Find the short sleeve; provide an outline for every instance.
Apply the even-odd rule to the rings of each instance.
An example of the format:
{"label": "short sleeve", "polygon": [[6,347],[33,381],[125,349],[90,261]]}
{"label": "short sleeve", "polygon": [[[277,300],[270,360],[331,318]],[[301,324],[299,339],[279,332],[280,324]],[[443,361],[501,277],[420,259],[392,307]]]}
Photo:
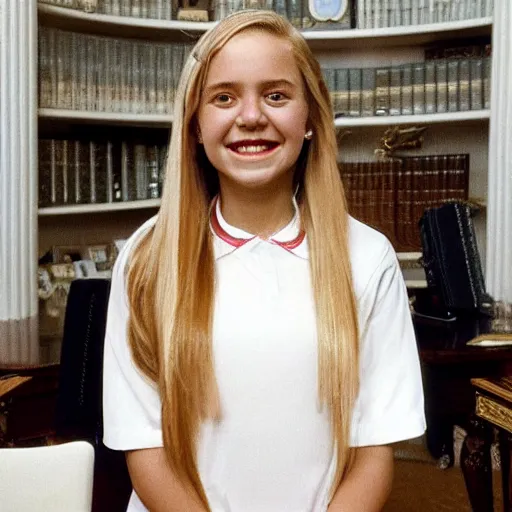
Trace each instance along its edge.
{"label": "short sleeve", "polygon": [[382,260],[373,275],[359,303],[360,339],[360,389],[354,410],[351,433],[351,446],[382,445],[417,437],[423,434],[425,430],[424,402],[419,359],[406,288],[396,255],[388,241]]}
{"label": "short sleeve", "polygon": [[163,446],[161,427],[161,401],[155,385],[140,372],[133,362],[127,338],[127,324],[129,312],[125,286],[125,269],[134,241],[148,225],[147,223],[134,234],[124,246],[113,269],[111,289],[109,300],[105,340],[103,374],[103,410],[104,444],[111,449],[126,450],[150,448]]}

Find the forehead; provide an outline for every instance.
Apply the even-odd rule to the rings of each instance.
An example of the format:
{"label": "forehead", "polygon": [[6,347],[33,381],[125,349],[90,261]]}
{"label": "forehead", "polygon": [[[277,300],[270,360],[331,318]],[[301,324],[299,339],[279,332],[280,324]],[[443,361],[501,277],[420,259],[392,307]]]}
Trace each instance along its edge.
{"label": "forehead", "polygon": [[206,79],[206,85],[221,80],[225,82],[247,80],[258,80],[265,81],[285,79],[300,84],[302,79],[292,48],[292,44],[284,38],[256,29],[249,29],[233,36],[211,60]]}

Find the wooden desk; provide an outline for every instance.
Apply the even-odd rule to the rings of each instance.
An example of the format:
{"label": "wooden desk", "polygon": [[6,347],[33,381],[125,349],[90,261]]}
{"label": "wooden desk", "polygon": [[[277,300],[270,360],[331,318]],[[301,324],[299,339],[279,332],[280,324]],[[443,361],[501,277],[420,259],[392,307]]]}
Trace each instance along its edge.
{"label": "wooden desk", "polygon": [[0,367],[0,446],[25,446],[42,443],[47,438],[54,435],[55,429],[55,411],[58,383],[58,365],[28,368],[22,367]]}
{"label": "wooden desk", "polygon": [[512,512],[512,487],[511,476],[512,446],[512,376],[503,378],[487,379],[476,378],[471,380],[476,392],[476,403],[475,412],[478,419],[474,423],[475,428],[468,433],[464,448],[467,453],[467,460],[471,462],[465,469],[465,477],[469,496],[475,512],[485,512],[493,510],[492,495],[492,472],[490,456],[490,448],[493,438],[493,430],[497,428],[501,462],[503,497],[503,511]]}
{"label": "wooden desk", "polygon": [[419,348],[425,394],[425,405],[427,424],[427,445],[431,454],[440,461],[441,467],[450,467],[454,461],[453,444],[453,428],[456,424],[467,430],[471,428],[475,409],[475,394],[470,379],[512,375],[512,347],[491,348],[469,347],[466,344],[469,340],[488,331],[488,319],[470,317],[442,324],[415,318],[415,328]]}

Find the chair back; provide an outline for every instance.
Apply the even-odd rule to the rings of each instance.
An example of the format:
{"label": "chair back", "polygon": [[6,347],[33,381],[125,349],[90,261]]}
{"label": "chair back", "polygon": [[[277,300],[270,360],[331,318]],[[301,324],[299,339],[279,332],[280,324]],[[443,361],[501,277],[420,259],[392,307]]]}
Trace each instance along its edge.
{"label": "chair back", "polygon": [[71,282],[66,309],[60,363],[59,390],[57,398],[56,423],[56,434],[60,437],[86,440],[97,446],[102,436],[102,379],[103,351],[110,283],[109,279],[79,279]]}
{"label": "chair back", "polygon": [[110,286],[110,279],[77,279],[71,283],[66,310],[60,364],[59,387],[57,399],[55,429],[58,438],[68,440],[84,440],[90,442],[95,448],[94,488],[93,493],[93,512],[122,512],[126,510],[132,488],[124,453],[107,448],[102,442],[103,432],[102,386],[104,342]]}
{"label": "chair back", "polygon": [[92,505],[94,459],[94,448],[90,443],[79,441],[57,445],[23,448],[0,448],[0,511],[8,512],[90,512]]}

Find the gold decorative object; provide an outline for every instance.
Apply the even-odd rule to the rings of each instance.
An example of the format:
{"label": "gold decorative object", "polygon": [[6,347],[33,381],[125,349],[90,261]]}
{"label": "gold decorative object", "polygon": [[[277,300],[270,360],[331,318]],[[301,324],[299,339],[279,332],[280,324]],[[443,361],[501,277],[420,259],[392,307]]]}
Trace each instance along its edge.
{"label": "gold decorative object", "polygon": [[379,158],[385,159],[390,158],[398,151],[417,149],[421,148],[424,141],[423,134],[427,127],[414,127],[402,128],[398,126],[386,129],[383,136],[380,140],[380,145],[375,151],[375,155]]}

